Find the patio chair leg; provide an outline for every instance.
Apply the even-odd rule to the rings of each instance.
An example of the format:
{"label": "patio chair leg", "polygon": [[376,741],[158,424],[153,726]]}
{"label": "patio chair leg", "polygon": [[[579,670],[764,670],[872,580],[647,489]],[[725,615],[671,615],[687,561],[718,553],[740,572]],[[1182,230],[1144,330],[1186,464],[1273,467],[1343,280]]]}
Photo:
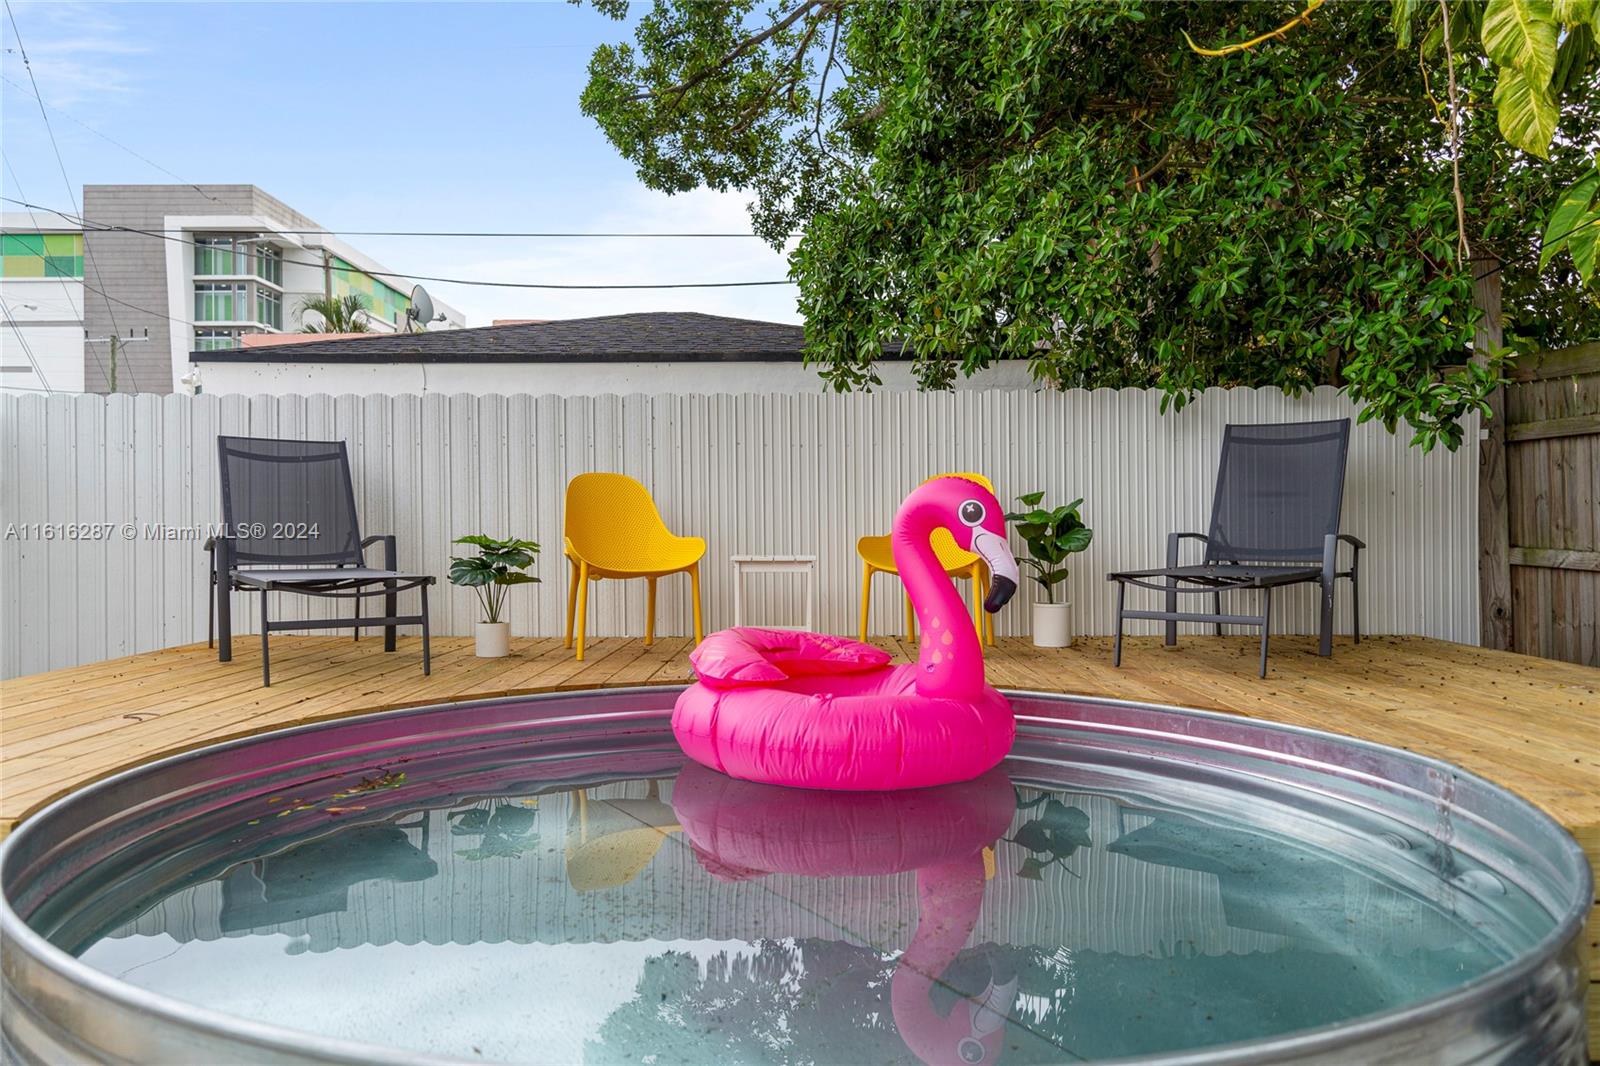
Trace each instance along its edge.
{"label": "patio chair leg", "polygon": [[[995,615],[986,612],[982,612],[987,646],[996,646],[995,627]],[[982,602],[987,600],[991,587],[991,583],[986,570],[982,578],[980,605],[980,611]]]}
{"label": "patio chair leg", "polygon": [[210,571],[209,578],[208,621],[208,648],[214,648],[216,605],[216,573],[213,559],[213,566]]}
{"label": "patio chair leg", "polygon": [[1260,656],[1260,667],[1259,676],[1265,679],[1267,672],[1267,667],[1270,631],[1271,611],[1271,591],[1270,587],[1263,590],[1264,594],[1263,614],[1261,621]]}
{"label": "patio chair leg", "polygon": [[362,597],[358,594],[353,597],[354,603],[354,619],[357,624],[353,628],[353,641],[359,642],[361,630],[360,623],[362,616]]}
{"label": "patio chair leg", "polygon": [[263,687],[270,687],[269,628],[268,594],[266,590],[261,591],[261,635],[262,655]]}
{"label": "patio chair leg", "polygon": [[[386,617],[395,617],[398,612],[398,599],[395,590],[397,583],[393,581],[386,581],[384,587],[388,590],[384,598],[384,608]],[[394,652],[396,648],[397,627],[392,625],[384,627],[384,652]]]}
{"label": "patio chair leg", "polygon": [[1123,618],[1126,584],[1118,581],[1117,589],[1114,654],[1114,667],[1120,667],[1122,655],[1123,631]]}
{"label": "patio chair leg", "polygon": [[1361,641],[1361,620],[1359,590],[1359,554],[1358,552],[1352,566],[1350,578],[1351,582],[1353,630],[1354,643],[1358,645]]}
{"label": "patio chair leg", "polygon": [[[1220,591],[1213,593],[1213,613],[1219,615],[1223,612],[1221,609],[1222,605]],[[1223,635],[1223,624],[1219,622],[1215,624],[1215,635],[1219,637]]]}
{"label": "patio chair leg", "polygon": [[428,604],[428,585],[425,583],[420,586],[422,626],[422,646],[423,672],[425,676],[431,676],[431,661],[430,626]]}
{"label": "patio chair leg", "polygon": [[[219,662],[230,662],[232,657],[231,592],[231,580],[223,572],[214,574],[213,599],[212,605],[216,615],[216,639]],[[219,571],[226,565],[224,551],[217,551]]]}
{"label": "patio chair leg", "polygon": [[573,643],[574,621],[578,597],[579,581],[579,564],[574,560],[568,560],[571,564],[564,644],[564,648],[571,648]]}
{"label": "patio chair leg", "polygon": [[874,568],[868,563],[863,563],[863,580],[860,605],[859,622],[859,640],[863,643],[867,642],[872,578],[874,573]]}
{"label": "patio chair leg", "polygon": [[654,641],[654,630],[656,614],[657,578],[650,576],[647,580],[647,612],[644,645],[648,647],[652,646]]}
{"label": "patio chair leg", "polygon": [[588,581],[588,565],[586,561],[579,565],[577,591],[576,640],[576,660],[581,662],[584,657],[584,648],[585,642]]}
{"label": "patio chair leg", "polygon": [[689,570],[691,580],[694,638],[697,646],[703,639],[702,610],[700,580],[697,562]]}
{"label": "patio chair leg", "polygon": [[1319,624],[1319,655],[1325,657],[1331,656],[1332,652],[1334,617],[1334,586],[1336,578],[1324,577],[1321,584],[1321,606]]}

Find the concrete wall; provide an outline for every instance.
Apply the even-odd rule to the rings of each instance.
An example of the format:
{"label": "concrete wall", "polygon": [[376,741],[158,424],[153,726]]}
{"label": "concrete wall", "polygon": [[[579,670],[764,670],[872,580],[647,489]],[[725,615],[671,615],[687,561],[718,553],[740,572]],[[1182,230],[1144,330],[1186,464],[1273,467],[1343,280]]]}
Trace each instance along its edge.
{"label": "concrete wall", "polygon": [[[10,317],[0,328],[0,390],[74,392],[83,392],[84,370],[84,349],[82,315],[84,289],[80,280],[68,278],[7,278],[0,281],[0,293]],[[9,317],[0,311],[0,318]]]}
{"label": "concrete wall", "polygon": [[[1113,602],[1105,572],[1160,564],[1168,531],[1205,529],[1224,425],[1353,416],[1357,409],[1329,387],[1297,399],[1275,390],[1210,390],[1180,414],[1162,416],[1156,392],[984,390],[959,393],[664,395],[188,396],[0,395],[0,674],[15,676],[205,639],[207,576],[201,529],[220,520],[214,438],[219,434],[347,440],[364,531],[397,534],[401,567],[443,575],[454,538],[470,532],[528,536],[546,546],[537,568],[544,583],[514,589],[508,615],[517,636],[561,634],[569,577],[560,553],[564,486],[579,472],[613,469],[646,484],[672,528],[708,538],[703,585],[708,630],[732,624],[732,554],[816,554],[821,629],[854,633],[861,585],[856,538],[888,531],[898,502],[927,475],[971,469],[991,475],[1005,499],[1039,488],[1061,503],[1082,495],[1095,538],[1063,587],[1079,634],[1108,633]],[[1477,473],[1475,448],[1424,453],[1371,423],[1353,428],[1343,525],[1370,545],[1362,560],[1364,625],[1372,633],[1406,633],[1477,642]],[[591,596],[591,633],[642,634],[644,582],[603,582]],[[790,622],[802,612],[799,585],[770,577],[750,582],[750,624]],[[468,635],[478,615],[471,593],[442,584],[432,602],[437,633]],[[1274,628],[1284,632],[1315,631],[1315,590],[1303,585],[1274,597]],[[688,631],[687,579],[662,581],[658,633]],[[899,584],[879,577],[871,620],[874,631],[893,634],[901,623]],[[1026,633],[1035,586],[1026,581],[1015,601],[997,616],[1000,633]],[[327,606],[287,596],[274,610],[291,619]],[[1337,625],[1349,632],[1349,596],[1341,587]],[[247,630],[254,612],[242,597],[234,615]]]}
{"label": "concrete wall", "polygon": [[[816,368],[796,362],[729,362],[439,363],[391,364],[199,361],[203,393],[219,395],[370,394],[548,394],[568,396],[607,394],[707,394],[732,390],[779,393],[820,394],[826,390]],[[959,382],[958,390],[1032,387],[1033,382],[1025,363],[992,368]],[[916,389],[909,364],[881,362],[875,367],[889,392]]]}

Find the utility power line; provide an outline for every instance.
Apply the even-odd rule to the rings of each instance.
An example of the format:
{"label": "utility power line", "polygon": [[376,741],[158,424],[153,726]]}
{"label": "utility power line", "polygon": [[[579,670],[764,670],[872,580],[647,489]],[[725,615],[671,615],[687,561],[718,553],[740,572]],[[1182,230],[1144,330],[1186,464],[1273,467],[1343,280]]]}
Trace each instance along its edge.
{"label": "utility power line", "polygon": [[[22,59],[64,183],[70,201],[77,203],[48,113],[15,19],[10,0],[4,0],[4,6],[16,40],[19,54]],[[97,282],[103,292],[104,286],[96,261],[86,254],[85,263],[94,270]],[[115,314],[108,300],[106,309],[112,323],[114,333],[121,333]],[[136,373],[130,364],[128,373],[135,392],[139,391]]]}
{"label": "utility power line", "polygon": [[[369,270],[352,266],[352,270],[373,277],[497,288],[552,290],[644,290],[753,287],[793,285],[791,280],[711,282],[608,284],[572,284],[496,281],[484,279],[457,278],[396,271]],[[198,246],[197,241],[162,231],[95,222],[69,212],[55,212],[65,217],[73,219],[87,231],[131,233],[193,247]],[[325,268],[324,262],[293,259],[286,255],[281,259],[285,265],[296,265],[320,270]],[[53,209],[8,197],[0,197],[10,202],[45,210]],[[319,233],[331,231],[304,231]]]}

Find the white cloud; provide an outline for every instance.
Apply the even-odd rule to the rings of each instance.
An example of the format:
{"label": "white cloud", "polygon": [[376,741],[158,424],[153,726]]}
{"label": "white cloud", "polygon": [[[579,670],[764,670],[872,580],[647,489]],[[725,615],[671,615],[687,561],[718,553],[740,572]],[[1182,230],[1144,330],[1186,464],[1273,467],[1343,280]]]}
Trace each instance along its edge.
{"label": "white cloud", "polygon": [[[127,57],[147,52],[147,47],[131,39],[129,28],[108,16],[103,8],[86,4],[61,2],[35,3],[13,3],[21,38],[46,104],[65,109],[103,101],[106,96],[123,96],[133,91],[134,84],[128,73]],[[6,20],[3,33],[5,74],[12,80],[26,86],[27,77],[10,23]]]}
{"label": "white cloud", "polygon": [[[787,277],[786,257],[756,238],[592,238],[536,240],[430,240],[415,246],[396,267],[444,276],[504,281],[534,281],[565,284],[681,283],[691,281],[781,280]],[[656,310],[686,310],[776,321],[799,322],[793,285],[715,289],[629,290],[519,290],[460,286],[430,283],[429,290],[466,313],[470,325],[486,325],[494,318],[566,318]],[[670,197],[634,185],[616,188],[613,207],[572,227],[590,232],[750,232],[745,195],[703,189]]]}

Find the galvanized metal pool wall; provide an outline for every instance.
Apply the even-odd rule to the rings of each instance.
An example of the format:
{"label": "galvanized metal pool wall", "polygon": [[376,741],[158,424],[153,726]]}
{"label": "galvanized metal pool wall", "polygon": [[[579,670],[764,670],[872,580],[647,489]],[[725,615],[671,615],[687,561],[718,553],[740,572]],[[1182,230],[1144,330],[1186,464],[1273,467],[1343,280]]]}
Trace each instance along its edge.
{"label": "galvanized metal pool wall", "polygon": [[[1396,882],[1423,890],[1488,935],[1530,945],[1493,969],[1442,994],[1339,1024],[1237,1044],[1152,1057],[1167,1066],[1286,1063],[1577,1064],[1584,1058],[1579,938],[1593,887],[1588,865],[1573,839],[1531,805],[1445,763],[1346,738],[1227,716],[1113,701],[1020,694],[1018,743],[1007,769],[1017,784],[1064,774],[1091,793],[1107,781],[1154,780],[1216,813],[1293,802],[1302,831],[1348,827],[1320,838],[1328,847],[1371,849]],[[421,708],[303,727],[198,750],[108,779],[48,808],[15,831],[0,853],[7,906],[1,908],[5,1052],[19,1062],[416,1061],[416,1057],[228,1017],[125,984],[48,944],[31,925],[61,930],[103,905],[83,884],[115,896],[123,882],[105,872],[168,864],[242,796],[265,796],[297,779],[366,764],[378,749],[389,759],[436,751],[451,734],[480,746],[537,739],[541,751],[584,753],[579,763],[596,773],[604,745],[627,743],[668,776],[680,760],[664,728],[666,689],[633,689]],[[607,934],[580,914],[544,916],[534,925],[496,920],[519,891],[510,880],[478,885],[447,870],[450,900],[407,900],[390,885],[392,925],[343,928],[337,915],[283,928],[311,952],[378,942],[591,941],[598,936],[650,937],[660,930],[611,924]],[[1159,911],[1175,937],[1192,935],[1208,905],[1206,879],[1134,877],[1125,888],[1130,906]],[[202,893],[190,893],[171,910],[151,911],[120,929],[204,939],[222,934]],[[750,935],[738,910],[718,914],[715,899],[698,898],[656,914],[674,930],[696,936]],[[1090,948],[1137,955],[1165,951],[1158,924],[1155,940],[1074,927],[1067,897],[1038,902],[1064,911],[1054,935]],[[890,877],[868,879],[841,903],[851,923],[867,923],[907,887]],[[1538,926],[1509,926],[1480,887],[1486,879],[1537,903]],[[1353,927],[1347,950],[1403,953],[1425,949],[1434,933],[1427,925],[1406,930],[1392,943]],[[1271,933],[1243,931],[1194,945],[1206,954],[1268,954],[1280,945]],[[531,858],[474,877],[567,877],[558,861]],[[418,784],[411,805],[459,801],[442,781]],[[664,868],[637,889],[648,894],[667,887],[673,871]],[[981,935],[1005,935],[997,899]],[[1399,828],[1379,842],[1358,828],[1368,822]],[[541,768],[534,762],[506,772],[538,781]],[[568,811],[552,803],[551,833]],[[1091,825],[1109,833],[1110,811]],[[1109,886],[1084,883],[1086,897]]]}
{"label": "galvanized metal pool wall", "polygon": [[[560,550],[564,485],[577,473],[599,469],[626,472],[650,487],[672,527],[710,541],[703,583],[709,629],[731,624],[733,554],[817,555],[821,629],[854,632],[861,578],[856,537],[886,531],[897,501],[930,472],[971,469],[990,475],[1006,498],[1040,488],[1062,504],[1082,495],[1095,543],[1073,561],[1067,589],[1078,634],[1108,633],[1112,609],[1106,571],[1161,563],[1167,532],[1205,528],[1223,428],[1226,423],[1355,417],[1357,408],[1329,387],[1295,400],[1273,390],[1209,390],[1182,413],[1161,415],[1155,391],[778,394],[618,396],[0,396],[0,512],[19,532],[0,541],[0,677],[28,674],[205,639],[206,560],[193,531],[219,519],[215,437],[221,433],[347,440],[365,530],[399,535],[400,566],[443,575],[454,537],[473,532],[531,537],[545,546],[540,585],[519,589],[509,603],[514,635],[561,633],[568,581]],[[1371,546],[1361,559],[1365,631],[1478,641],[1476,449],[1424,453],[1372,423],[1353,430],[1343,524]],[[590,599],[592,624],[600,635],[643,634],[644,583],[602,582]],[[797,587],[777,576],[750,578],[751,622],[781,622],[801,614]],[[434,600],[435,634],[469,635],[478,610],[470,593],[443,587]],[[1302,585],[1274,602],[1274,620],[1285,633],[1315,630],[1314,588]],[[686,579],[662,581],[659,633],[687,631]],[[880,577],[872,617],[877,632],[894,633],[901,622],[897,583]],[[998,616],[1001,633],[1023,633],[1034,586],[1026,581],[1015,606]],[[277,609],[285,619],[307,609],[304,597],[290,597]],[[77,540],[33,529],[78,523]],[[1341,587],[1337,625],[1349,632],[1349,600]],[[248,628],[256,612],[240,609],[235,619]]]}

